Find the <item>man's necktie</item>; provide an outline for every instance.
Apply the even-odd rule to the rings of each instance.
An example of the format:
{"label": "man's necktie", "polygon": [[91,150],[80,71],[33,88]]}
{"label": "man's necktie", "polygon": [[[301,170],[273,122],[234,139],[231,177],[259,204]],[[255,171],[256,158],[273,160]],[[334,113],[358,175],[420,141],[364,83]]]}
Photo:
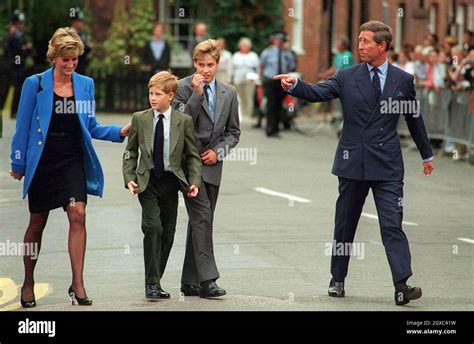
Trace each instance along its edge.
{"label": "man's necktie", "polygon": [[373,68],[372,70],[374,73],[372,80],[372,83],[374,90],[375,95],[377,103],[378,103],[381,97],[381,88],[380,79],[378,75],[378,72],[381,71],[377,68]]}
{"label": "man's necktie", "polygon": [[204,91],[208,105],[209,105],[209,109],[212,119],[212,120],[214,123],[215,115],[214,101],[213,99],[210,87],[207,83],[205,86],[204,84]]}
{"label": "man's necktie", "polygon": [[153,154],[154,170],[154,175],[159,178],[164,176],[164,158],[163,153],[164,137],[163,114],[159,114],[159,119],[156,125],[155,130]]}

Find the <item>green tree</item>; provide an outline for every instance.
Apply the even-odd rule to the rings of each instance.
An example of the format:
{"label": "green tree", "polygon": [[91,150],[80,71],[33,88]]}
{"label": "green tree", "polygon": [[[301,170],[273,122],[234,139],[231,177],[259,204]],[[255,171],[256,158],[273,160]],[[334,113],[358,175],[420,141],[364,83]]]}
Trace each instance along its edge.
{"label": "green tree", "polygon": [[46,61],[46,54],[49,40],[56,29],[70,25],[70,14],[72,9],[79,8],[83,8],[84,0],[66,0],[44,1],[24,1],[12,0],[8,3],[8,7],[4,2],[0,6],[0,40],[2,43],[7,31],[7,26],[14,9],[18,9],[25,14],[25,21],[26,27],[25,31],[26,35],[33,44],[35,69],[40,70],[49,65]]}
{"label": "green tree", "polygon": [[210,32],[213,37],[223,36],[226,40],[228,49],[232,51],[237,50],[238,40],[242,37],[247,37],[251,39],[253,43],[253,50],[259,53],[269,44],[269,36],[276,31],[281,30],[283,26],[282,17],[282,0],[221,0],[210,5]]}
{"label": "green tree", "polygon": [[150,36],[154,19],[153,4],[152,0],[135,0],[132,5],[128,10],[124,0],[117,0],[115,5],[113,21],[109,29],[109,38],[102,43],[95,46],[95,51],[91,60],[90,69],[95,73],[100,73],[111,74],[118,70],[131,69],[138,70],[142,67],[141,56],[142,50]]}
{"label": "green tree", "polygon": [[151,0],[135,0],[130,10],[129,29],[130,34],[129,47],[129,51],[131,55],[131,65],[141,65],[141,53],[146,43],[150,38],[154,20],[155,20],[154,15],[153,4]]}

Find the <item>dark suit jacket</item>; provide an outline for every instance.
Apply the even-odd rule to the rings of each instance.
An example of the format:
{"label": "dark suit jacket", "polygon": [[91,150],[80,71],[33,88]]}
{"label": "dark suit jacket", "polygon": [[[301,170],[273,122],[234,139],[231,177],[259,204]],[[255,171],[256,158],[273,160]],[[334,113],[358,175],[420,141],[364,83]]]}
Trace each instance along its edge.
{"label": "dark suit jacket", "polygon": [[154,74],[161,71],[168,71],[170,64],[170,48],[169,44],[165,39],[165,46],[161,55],[160,59],[156,60],[151,47],[151,40],[148,40],[144,48],[143,55],[142,59],[144,64],[153,68],[150,73]]}
{"label": "dark suit jacket", "polygon": [[[201,162],[195,142],[192,120],[189,116],[172,109],[170,128],[170,167],[172,171],[179,180],[181,190],[185,193],[189,190],[190,185],[195,185],[200,187],[201,181]],[[150,176],[150,170],[153,164],[152,148],[153,124],[153,110],[149,109],[140,112],[134,113],[132,119],[132,124],[123,160],[123,170],[124,184],[127,189],[128,182],[133,181],[138,184],[137,193],[143,192],[148,185]]]}
{"label": "dark suit jacket", "polygon": [[195,93],[192,84],[192,79],[194,74],[180,80],[177,92],[173,102],[174,108],[187,114],[193,118],[196,140],[199,151],[201,153],[209,149],[214,149],[218,156],[218,160],[216,164],[212,166],[203,165],[202,170],[202,177],[205,182],[215,185],[220,185],[222,173],[223,160],[230,150],[236,146],[239,141],[240,135],[240,126],[238,112],[238,103],[236,90],[232,87],[216,81],[216,116],[215,123],[212,122],[209,112],[209,107],[205,96]]}
{"label": "dark suit jacket", "polygon": [[[299,80],[291,95],[313,102],[319,102],[339,98],[342,104],[344,122],[341,136],[338,143],[333,166],[332,173],[341,177],[358,180],[403,180],[404,174],[404,167],[398,134],[396,129],[400,113],[395,107],[385,106],[396,103],[400,104],[409,104],[401,101],[416,101],[413,80],[413,76],[390,64],[388,66],[387,76],[380,102],[377,104],[366,62],[341,70],[333,77],[324,83],[310,85]],[[423,159],[433,156],[421,114],[406,107],[407,112],[403,113],[412,137],[416,144]],[[383,105],[387,109],[395,111],[383,111]]]}

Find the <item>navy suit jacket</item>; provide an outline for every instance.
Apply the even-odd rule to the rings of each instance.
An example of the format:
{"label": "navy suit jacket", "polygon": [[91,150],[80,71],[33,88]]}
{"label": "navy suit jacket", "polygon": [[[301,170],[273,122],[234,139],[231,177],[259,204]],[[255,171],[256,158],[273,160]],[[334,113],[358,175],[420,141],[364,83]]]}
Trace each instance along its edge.
{"label": "navy suit jacket", "polygon": [[[303,82],[299,80],[295,88],[288,93],[311,102],[321,102],[339,98],[342,104],[344,124],[335,155],[332,173],[341,177],[357,180],[371,180],[402,181],[404,176],[404,168],[402,154],[398,134],[396,130],[400,114],[404,115],[411,135],[424,160],[433,156],[420,110],[416,111],[415,92],[413,81],[413,76],[388,63],[387,75],[380,102],[377,103],[366,62],[354,66],[340,70],[326,82],[312,85]],[[407,101],[411,102],[412,107],[407,106]]]}

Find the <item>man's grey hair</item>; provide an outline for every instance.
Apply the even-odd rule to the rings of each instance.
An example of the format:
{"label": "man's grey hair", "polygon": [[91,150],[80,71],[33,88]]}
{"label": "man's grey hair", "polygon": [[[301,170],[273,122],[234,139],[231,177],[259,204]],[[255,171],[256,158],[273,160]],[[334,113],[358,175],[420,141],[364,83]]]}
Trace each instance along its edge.
{"label": "man's grey hair", "polygon": [[370,31],[374,33],[374,40],[377,44],[381,44],[384,40],[386,43],[385,51],[389,50],[391,42],[393,38],[391,27],[380,21],[370,21],[361,25],[359,29],[359,33],[363,31]]}

